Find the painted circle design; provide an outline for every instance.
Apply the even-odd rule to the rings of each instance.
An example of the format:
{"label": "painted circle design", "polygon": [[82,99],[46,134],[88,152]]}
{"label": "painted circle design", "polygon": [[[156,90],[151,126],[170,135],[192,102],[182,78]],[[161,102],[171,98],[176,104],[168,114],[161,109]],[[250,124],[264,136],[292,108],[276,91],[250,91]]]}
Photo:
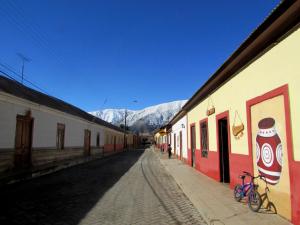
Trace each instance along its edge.
{"label": "painted circle design", "polygon": [[276,150],[276,154],[277,162],[278,162],[280,166],[282,166],[283,156],[282,148],[282,144],[280,144],[282,143],[278,144]]}
{"label": "painted circle design", "polygon": [[258,143],[256,141],[256,160],[257,164],[260,158],[260,148]]}
{"label": "painted circle design", "polygon": [[262,156],[262,160],[265,166],[267,167],[271,167],[272,163],[273,165],[274,160],[274,156],[272,148],[270,144],[265,143],[264,145],[263,143],[262,149],[262,153],[261,151]]}

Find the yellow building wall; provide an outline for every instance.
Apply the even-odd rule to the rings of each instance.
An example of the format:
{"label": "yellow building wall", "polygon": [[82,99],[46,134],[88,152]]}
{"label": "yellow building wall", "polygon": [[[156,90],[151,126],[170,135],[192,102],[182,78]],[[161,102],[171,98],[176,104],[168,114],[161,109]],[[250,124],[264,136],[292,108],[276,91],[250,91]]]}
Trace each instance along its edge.
{"label": "yellow building wall", "polygon": [[[230,80],[216,91],[210,95],[210,100],[212,101],[216,111],[215,114],[208,117],[209,138],[209,151],[217,151],[216,123],[215,116],[220,113],[229,110],[229,115],[230,129],[232,129],[233,122],[236,110],[238,112],[245,127],[243,137],[236,140],[231,131],[231,152],[241,154],[248,155],[247,125],[246,106],[246,101],[270,91],[283,85],[288,83],[291,113],[292,137],[293,139],[294,159],[300,162],[300,139],[298,137],[300,133],[300,103],[297,99],[300,95],[300,29],[298,28],[287,37],[274,46],[246,67],[239,72]],[[207,117],[206,112],[208,104],[208,97],[188,113],[188,124],[196,123],[196,148],[200,150],[199,121]],[[190,137],[187,144],[190,149]],[[189,126],[188,132],[191,131]]]}

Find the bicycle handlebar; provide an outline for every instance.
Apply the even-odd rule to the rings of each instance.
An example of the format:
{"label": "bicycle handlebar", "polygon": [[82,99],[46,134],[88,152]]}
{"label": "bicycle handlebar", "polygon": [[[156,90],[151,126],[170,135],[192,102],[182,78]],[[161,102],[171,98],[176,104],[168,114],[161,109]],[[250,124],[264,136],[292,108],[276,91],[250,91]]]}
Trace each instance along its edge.
{"label": "bicycle handlebar", "polygon": [[246,171],[243,171],[244,174],[252,178],[252,179],[256,179],[259,178],[265,181],[266,183],[266,179],[265,176],[261,175],[255,176],[257,177],[252,176],[252,174]]}
{"label": "bicycle handlebar", "polygon": [[243,171],[244,174],[250,176],[252,176],[249,172],[245,171]]}

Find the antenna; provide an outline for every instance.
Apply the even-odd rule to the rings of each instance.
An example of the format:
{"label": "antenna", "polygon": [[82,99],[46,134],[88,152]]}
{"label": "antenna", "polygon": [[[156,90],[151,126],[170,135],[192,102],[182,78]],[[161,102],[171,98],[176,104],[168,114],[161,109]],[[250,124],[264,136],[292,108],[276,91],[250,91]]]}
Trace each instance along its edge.
{"label": "antenna", "polygon": [[25,62],[30,62],[31,60],[31,59],[27,57],[20,53],[17,53],[17,54],[22,61],[22,83],[23,85],[24,73],[24,68]]}
{"label": "antenna", "polygon": [[106,97],[101,107],[102,109],[106,103],[107,103],[108,99]]}

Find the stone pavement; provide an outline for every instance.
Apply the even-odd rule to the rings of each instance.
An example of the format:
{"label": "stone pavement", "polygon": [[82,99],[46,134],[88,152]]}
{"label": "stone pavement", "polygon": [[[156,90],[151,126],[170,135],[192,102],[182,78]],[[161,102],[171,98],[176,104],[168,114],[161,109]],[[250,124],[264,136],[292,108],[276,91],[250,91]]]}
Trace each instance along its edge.
{"label": "stone pavement", "polygon": [[[108,157],[112,155],[122,153],[120,152],[103,152],[100,154],[88,156],[84,156],[84,155],[78,157],[52,162],[47,164],[26,169],[8,171],[0,174],[0,187],[5,185],[7,184],[11,184],[20,182],[32,179],[38,177],[57,172],[58,171],[71,167],[89,162],[95,160],[102,159],[100,158]],[[126,150],[129,151],[133,151],[131,150]]]}
{"label": "stone pavement", "polygon": [[160,158],[163,165],[174,179],[201,214],[208,224],[215,225],[266,225],[286,225],[290,224],[288,221],[275,214],[265,211],[260,210],[260,213],[255,213],[250,210],[245,202],[240,204],[233,199],[233,192],[228,185],[221,184],[197,171],[189,166],[176,159],[168,159],[167,154],[162,154],[158,151],[156,151],[156,155]]}
{"label": "stone pavement", "polygon": [[130,224],[206,224],[198,211],[178,186],[173,178],[166,171],[153,151],[147,150],[139,150],[135,151],[129,151],[69,168],[37,178],[5,186],[0,189],[0,225],[26,224],[35,225],[72,225],[119,224],[123,225]]}

